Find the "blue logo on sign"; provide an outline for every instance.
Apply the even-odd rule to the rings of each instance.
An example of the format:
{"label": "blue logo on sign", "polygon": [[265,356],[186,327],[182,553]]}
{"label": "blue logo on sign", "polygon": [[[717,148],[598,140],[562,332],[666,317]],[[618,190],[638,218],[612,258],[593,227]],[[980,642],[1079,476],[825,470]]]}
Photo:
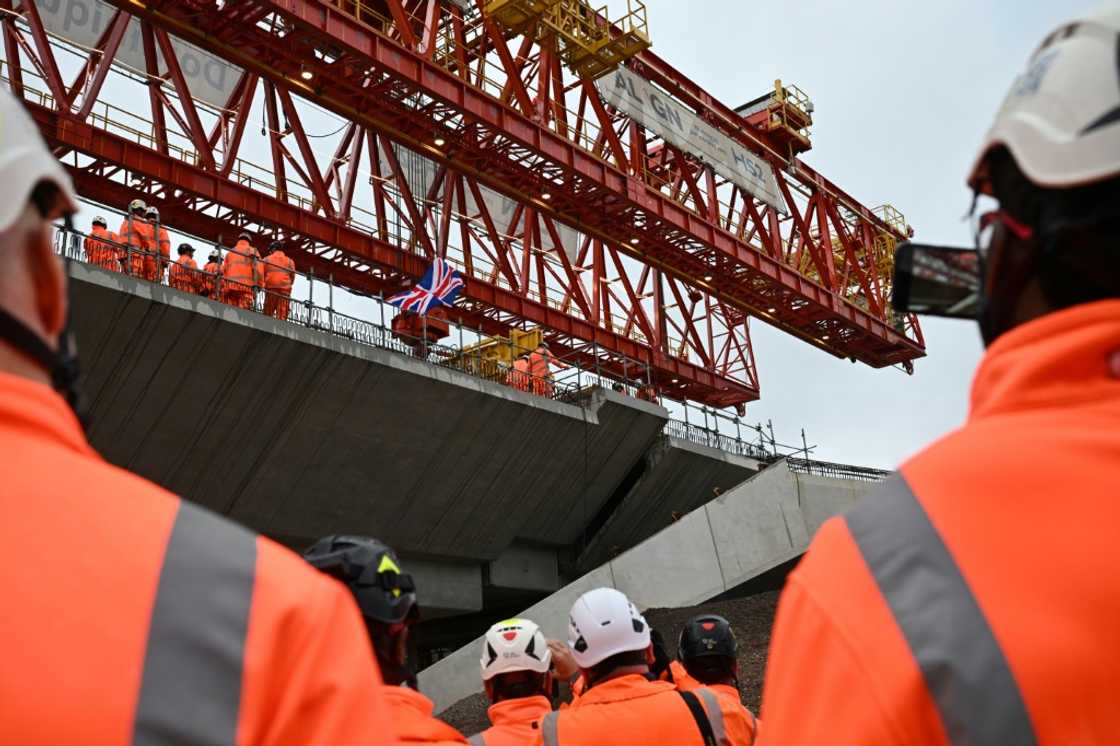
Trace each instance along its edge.
{"label": "blue logo on sign", "polygon": [[1012,96],[1018,97],[1036,94],[1040,87],[1059,50],[1055,49],[1040,56],[1032,62],[1028,68],[1018,80],[1012,91]]}

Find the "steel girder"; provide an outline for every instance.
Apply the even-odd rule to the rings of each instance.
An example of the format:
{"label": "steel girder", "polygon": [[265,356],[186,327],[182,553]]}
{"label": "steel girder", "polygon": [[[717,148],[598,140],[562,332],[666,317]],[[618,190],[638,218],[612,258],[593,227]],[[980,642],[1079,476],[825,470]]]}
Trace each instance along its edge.
{"label": "steel girder", "polygon": [[[110,134],[68,126],[86,120],[108,65],[123,13],[106,30],[101,63],[91,61],[61,107],[55,94],[38,116],[53,143],[92,158],[74,171],[85,193],[104,202],[124,196],[110,176],[122,167],[162,202],[168,222],[212,238],[233,223],[278,226],[302,247],[308,265],[361,292],[381,292],[419,275],[433,253],[450,256],[471,270],[464,315],[493,334],[530,323],[546,325],[563,346],[614,375],[633,375],[634,360],[652,366],[652,379],[670,395],[725,406],[757,398],[757,382],[746,326],[748,310],[828,350],[880,366],[921,355],[920,330],[911,325],[912,340],[885,325],[884,286],[866,252],[883,227],[867,211],[796,161],[793,165],[814,187],[779,174],[793,215],[789,220],[718,180],[710,169],[654,141],[634,123],[608,110],[588,83],[566,83],[552,50],[521,41],[516,56],[490,23],[469,23],[454,6],[387,3],[392,18],[376,30],[324,2],[275,3],[149,3],[117,3],[153,22],[144,32],[165,56],[175,57],[165,34],[169,30],[249,70],[207,135],[179,72],[168,64],[167,80],[150,86],[154,149],[115,141]],[[245,187],[234,172],[250,105],[263,91],[275,183]],[[334,157],[321,169],[300,122],[300,96],[354,121],[338,139]],[[11,18],[4,24],[10,64],[14,37],[52,92],[66,90],[51,74],[49,43],[30,47]],[[404,143],[440,168],[424,195],[413,194],[395,143]],[[355,226],[356,186],[363,157],[373,173],[370,227]],[[168,131],[176,127],[198,153],[189,169],[167,153]],[[508,223],[489,215],[482,189],[513,198],[518,206]],[[507,74],[500,91],[481,91],[487,58],[497,59]],[[833,233],[849,257],[844,272],[863,276],[837,276],[827,246]],[[647,75],[664,86],[668,68],[652,57],[641,62]],[[818,265],[819,285],[791,269],[804,266],[807,256]],[[703,102],[704,93],[686,85],[673,91],[688,103]],[[581,228],[580,240],[562,247],[561,228]],[[293,180],[311,197],[298,200],[288,192]],[[20,89],[19,65],[10,65],[13,88]],[[313,86],[297,75],[305,66],[313,69]],[[405,237],[391,235],[390,221],[404,226]],[[565,107],[571,95],[579,96],[576,114]],[[33,39],[37,19],[26,13]],[[849,302],[858,294],[867,312]]]}

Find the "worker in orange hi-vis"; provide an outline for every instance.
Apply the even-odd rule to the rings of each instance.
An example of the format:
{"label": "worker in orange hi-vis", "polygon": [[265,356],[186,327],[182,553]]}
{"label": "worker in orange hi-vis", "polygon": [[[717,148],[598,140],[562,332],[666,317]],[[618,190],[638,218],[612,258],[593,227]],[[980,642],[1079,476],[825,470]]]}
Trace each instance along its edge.
{"label": "worker in orange hi-vis", "polygon": [[108,230],[106,218],[98,216],[93,220],[90,234],[84,240],[83,245],[86,261],[101,268],[113,271],[121,271],[122,250],[117,244],[117,237]]}
{"label": "worker in orange hi-vis", "polygon": [[216,300],[220,299],[220,291],[222,268],[222,258],[220,250],[216,248],[211,251],[207,262],[202,271],[199,283],[201,295]]}
{"label": "worker in orange hi-vis", "polygon": [[200,293],[202,278],[193,257],[195,250],[189,243],[183,243],[177,248],[178,260],[172,264],[169,273],[169,283],[172,288],[185,292],[196,294]]}
{"label": "worker in orange hi-vis", "polygon": [[491,703],[488,711],[491,727],[469,738],[471,746],[521,746],[531,741],[536,734],[538,721],[552,710],[551,698],[553,682],[551,671],[551,651],[540,629],[534,622],[523,619],[510,619],[493,625],[485,634],[480,662],[485,691]]}
{"label": "worker in orange hi-vis", "polygon": [[1120,464],[1120,69],[1117,65],[1120,5],[1114,4],[1060,26],[1043,40],[999,110],[967,180],[971,188],[998,201],[999,208],[979,218],[975,250],[903,244],[898,253],[905,283],[895,297],[896,309],[978,318],[987,350],[973,380],[967,424],[901,465],[900,472],[845,515],[826,522],[787,583],[776,615],[763,698],[764,742],[788,745],[1115,744],[1120,731],[1117,693],[1120,689],[1120,594],[1117,589]]}
{"label": "worker in orange hi-vis", "polygon": [[529,356],[529,371],[532,378],[533,391],[538,395],[549,397],[553,394],[553,375],[552,370],[553,366],[562,370],[570,367],[557,359],[552,353],[547,342],[542,342]]}
{"label": "worker in orange hi-vis", "polygon": [[0,744],[237,744],[241,746],[393,744],[392,723],[366,633],[352,598],[290,551],[103,460],[89,446],[76,410],[81,409],[77,367],[67,331],[67,274],[51,249],[52,222],[78,209],[68,174],[46,148],[35,124],[14,95],[0,91],[0,395],[0,450],[4,455],[4,483],[0,495],[0,547],[5,608],[19,612],[0,615],[0,639],[7,641],[0,663]]}
{"label": "worker in orange hi-vis", "polygon": [[295,276],[295,262],[282,251],[282,242],[274,241],[269,245],[270,253],[263,260],[263,277],[265,292],[264,313],[282,320],[286,320],[289,313],[291,294]]}
{"label": "worker in orange hi-vis", "polygon": [[252,310],[254,306],[256,289],[260,286],[259,265],[260,256],[251,244],[249,234],[243,232],[232,250],[227,253],[223,266],[222,277],[222,294],[224,302],[237,307]]}
{"label": "worker in orange hi-vis", "polygon": [[[569,615],[569,648],[580,670],[579,693],[567,707],[546,714],[529,743],[535,746],[643,746],[659,743],[690,746],[727,743],[721,711],[711,690],[680,692],[670,682],[659,680],[650,672],[654,657],[649,626],[626,596],[613,588],[597,588],[582,595],[574,604]],[[565,666],[553,665],[558,675]]]}
{"label": "worker in orange hi-vis", "polygon": [[530,360],[528,355],[521,355],[514,361],[511,369],[508,374],[507,380],[509,386],[519,391],[528,392],[531,385]]}
{"label": "worker in orange hi-vis", "polygon": [[128,206],[128,214],[122,223],[118,233],[118,237],[124,248],[124,258],[122,262],[126,272],[136,277],[145,277],[145,260],[148,252],[158,251],[152,227],[145,218],[147,208],[143,200],[133,199]]}
{"label": "worker in orange hi-vis", "polygon": [[718,615],[706,614],[691,618],[682,629],[678,645],[678,659],[669,663],[667,676],[679,690],[703,692],[708,689],[718,702],[728,743],[737,746],[748,746],[757,740],[759,727],[756,718],[742,702],[738,686],[738,644],[728,620]]}
{"label": "worker in orange hi-vis", "polygon": [[409,663],[408,644],[411,628],[419,618],[415,584],[411,576],[403,572],[400,561],[394,551],[376,539],[362,536],[326,536],[303,552],[304,558],[313,566],[342,582],[354,596],[365,622],[384,681],[380,694],[389,701],[397,743],[449,746],[468,743],[453,727],[433,717],[434,704],[416,689],[416,676]]}
{"label": "worker in orange hi-vis", "polygon": [[168,231],[162,226],[158,209],[153,206],[148,206],[146,210],[146,216],[154,238],[154,246],[145,257],[144,270],[145,279],[155,282],[162,282],[165,271],[171,262],[170,257],[170,250],[171,244]]}

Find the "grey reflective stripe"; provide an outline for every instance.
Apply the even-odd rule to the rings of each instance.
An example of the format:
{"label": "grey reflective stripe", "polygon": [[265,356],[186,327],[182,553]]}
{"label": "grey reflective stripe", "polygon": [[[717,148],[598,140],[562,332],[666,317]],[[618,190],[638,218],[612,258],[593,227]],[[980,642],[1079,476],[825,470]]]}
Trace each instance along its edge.
{"label": "grey reflective stripe", "polygon": [[165,554],[149,630],[132,743],[136,746],[175,744],[222,746],[235,744],[239,718],[244,650],[256,565],[256,539],[253,534],[186,501],[181,501]]}
{"label": "grey reflective stripe", "polygon": [[901,476],[895,475],[874,495],[867,498],[846,516],[848,527],[913,654],[939,712],[951,744],[955,746],[993,746],[1005,744],[1032,746],[1037,742],[1022,696],[1002,651],[961,572],[917,498]]}
{"label": "grey reflective stripe", "polygon": [[723,714],[717,697],[712,691],[706,688],[701,687],[694,690],[704,704],[716,743],[722,746],[730,746],[723,718]]}
{"label": "grey reflective stripe", "polygon": [[469,737],[467,742],[473,746],[486,746],[484,736],[480,733]]}
{"label": "grey reflective stripe", "polygon": [[558,746],[559,742],[558,733],[558,719],[559,713],[556,711],[551,711],[542,720],[542,728],[543,746]]}
{"label": "grey reflective stripe", "polygon": [[751,724],[751,732],[749,746],[753,746],[757,738],[758,732],[758,725],[756,717],[752,711],[744,706],[750,718]]}

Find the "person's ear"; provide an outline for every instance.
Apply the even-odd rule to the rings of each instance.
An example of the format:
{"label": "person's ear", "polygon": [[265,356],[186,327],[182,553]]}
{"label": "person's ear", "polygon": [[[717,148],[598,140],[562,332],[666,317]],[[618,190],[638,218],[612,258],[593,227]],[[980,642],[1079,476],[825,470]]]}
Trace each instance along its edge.
{"label": "person's ear", "polygon": [[49,344],[53,347],[65,327],[68,310],[67,278],[63,264],[53,251],[51,244],[52,227],[50,223],[45,221],[36,221],[35,225],[28,230],[27,239],[28,265],[34,292],[37,319],[40,324]]}
{"label": "person's ear", "polygon": [[396,636],[396,647],[394,652],[397,664],[403,666],[407,662],[408,656],[408,647],[409,631],[407,627]]}
{"label": "person's ear", "polygon": [[647,664],[651,666],[655,665],[656,659],[653,644],[651,643],[645,651],[645,656]]}

